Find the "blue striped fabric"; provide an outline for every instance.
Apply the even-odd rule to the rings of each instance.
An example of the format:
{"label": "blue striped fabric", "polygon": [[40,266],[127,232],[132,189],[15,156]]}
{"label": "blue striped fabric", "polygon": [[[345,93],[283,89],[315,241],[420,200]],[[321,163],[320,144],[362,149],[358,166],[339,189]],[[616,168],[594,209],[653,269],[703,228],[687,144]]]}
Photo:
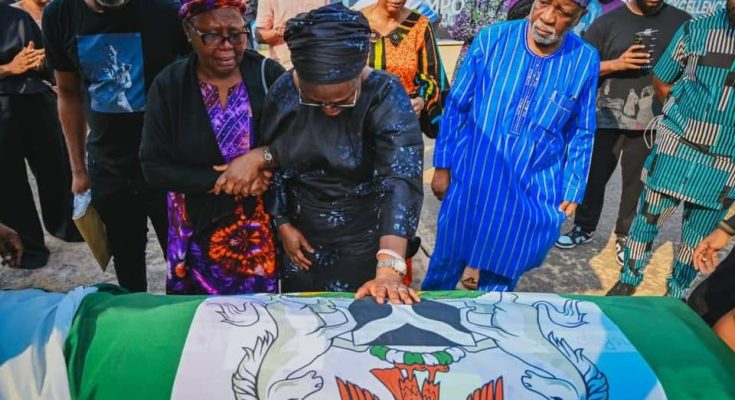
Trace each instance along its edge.
{"label": "blue striped fabric", "polygon": [[452,87],[445,110],[434,156],[434,167],[451,169],[452,182],[439,214],[437,243],[423,289],[453,288],[466,264],[515,280],[526,270],[539,266],[556,238],[565,216],[557,209],[564,199],[578,203],[583,199],[596,125],[595,106],[599,61],[597,51],[572,33],[567,35],[560,49],[551,56],[541,58],[531,53],[527,43],[528,20],[519,20],[491,25],[480,32],[474,41]]}

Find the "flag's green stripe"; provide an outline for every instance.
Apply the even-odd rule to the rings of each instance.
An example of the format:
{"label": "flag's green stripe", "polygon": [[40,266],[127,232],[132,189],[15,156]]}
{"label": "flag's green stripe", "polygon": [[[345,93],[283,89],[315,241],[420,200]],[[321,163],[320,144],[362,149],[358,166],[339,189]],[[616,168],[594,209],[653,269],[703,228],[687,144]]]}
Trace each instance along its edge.
{"label": "flag's green stripe", "polygon": [[731,400],[735,399],[735,355],[687,305],[680,300],[668,297],[614,297],[564,296],[593,302],[624,332],[626,336],[648,363],[662,384],[669,399],[684,399]]}
{"label": "flag's green stripe", "polygon": [[[66,349],[73,398],[102,400],[111,399],[166,399],[170,397],[181,354],[194,313],[204,297],[192,296],[160,296],[141,294],[118,296],[108,293],[95,293],[86,297],[77,313]],[[596,303],[609,318],[619,326],[651,366],[663,385],[670,399],[735,399],[735,355],[720,342],[706,325],[680,301],[668,298],[612,298],[581,296],[567,296]],[[467,297],[473,294],[466,292],[424,293],[425,298]]]}
{"label": "flag's green stripe", "polygon": [[119,296],[108,293],[94,293],[86,297],[79,309],[66,344],[65,352],[67,360],[72,398],[95,400],[118,399],[170,399],[178,364],[191,322],[198,306],[205,299],[200,296],[160,296],[144,294],[131,294]]}

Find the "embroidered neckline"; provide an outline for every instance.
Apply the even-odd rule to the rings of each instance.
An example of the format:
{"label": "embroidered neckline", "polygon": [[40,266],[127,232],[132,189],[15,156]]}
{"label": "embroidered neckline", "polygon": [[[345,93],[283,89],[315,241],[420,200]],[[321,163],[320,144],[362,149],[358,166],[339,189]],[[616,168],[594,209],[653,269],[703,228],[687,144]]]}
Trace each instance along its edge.
{"label": "embroidered neckline", "polygon": [[410,30],[414,28],[420,19],[421,15],[414,10],[411,10],[411,13],[395,28],[385,36],[383,36],[377,31],[371,28],[371,41],[374,43],[382,39],[387,38],[395,47],[399,46],[401,42],[410,31]]}

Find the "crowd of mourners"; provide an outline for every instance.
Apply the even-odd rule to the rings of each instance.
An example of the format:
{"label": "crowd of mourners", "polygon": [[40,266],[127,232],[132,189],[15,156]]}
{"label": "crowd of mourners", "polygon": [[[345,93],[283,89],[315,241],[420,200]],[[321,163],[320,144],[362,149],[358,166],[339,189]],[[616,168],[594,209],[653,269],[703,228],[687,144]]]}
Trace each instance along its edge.
{"label": "crowd of mourners", "polygon": [[[421,300],[411,283],[411,259],[422,243],[416,233],[423,201],[424,139],[435,138],[431,191],[441,201],[435,245],[421,290],[452,290],[459,284],[476,291],[512,291],[525,271],[541,266],[550,248],[570,249],[591,242],[601,216],[607,183],[620,162],[623,186],[615,230],[619,279],[607,295],[633,295],[641,282],[658,232],[681,204],[683,211],[681,239],[666,284],[666,295],[684,299],[735,349],[735,252],[719,263],[718,254],[735,235],[735,218],[725,218],[735,198],[735,0],[726,0],[716,12],[698,19],[660,0],[631,0],[615,7],[592,0],[468,0],[449,30],[463,44],[450,88],[434,33],[440,16],[427,1],[375,0],[346,5],[328,0],[25,0],[0,3],[0,167],[5,181],[0,199],[0,253],[3,263],[15,268],[38,269],[49,261],[43,230],[67,242],[84,241],[72,218],[76,202],[89,198],[102,223],[119,285],[130,291],[147,291],[145,251],[150,220],[167,261],[166,287],[169,294],[236,294],[260,292],[346,291],[406,305]],[[41,224],[26,171],[34,174],[42,213]],[[689,295],[691,284],[700,273],[710,275]],[[559,234],[565,218],[574,217],[573,229]]]}

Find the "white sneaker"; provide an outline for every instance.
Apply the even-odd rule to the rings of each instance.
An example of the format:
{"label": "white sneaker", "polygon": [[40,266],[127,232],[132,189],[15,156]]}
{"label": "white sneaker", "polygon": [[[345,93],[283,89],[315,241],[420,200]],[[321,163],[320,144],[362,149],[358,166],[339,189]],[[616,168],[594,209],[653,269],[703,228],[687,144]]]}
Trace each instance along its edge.
{"label": "white sneaker", "polygon": [[627,241],[627,236],[621,236],[623,235],[616,237],[616,244],[615,242],[616,250],[616,260],[618,265],[622,267],[624,263],[625,252],[625,248]]}

